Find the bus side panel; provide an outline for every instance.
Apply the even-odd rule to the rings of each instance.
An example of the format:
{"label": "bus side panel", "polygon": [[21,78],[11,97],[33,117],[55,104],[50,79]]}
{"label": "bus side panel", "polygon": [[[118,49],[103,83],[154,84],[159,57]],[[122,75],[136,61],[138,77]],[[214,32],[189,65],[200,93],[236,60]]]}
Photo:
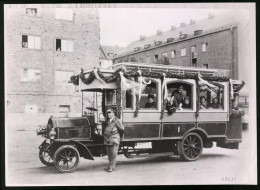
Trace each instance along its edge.
{"label": "bus side panel", "polygon": [[163,123],[162,126],[162,138],[177,137],[182,137],[186,131],[191,130],[189,129],[195,128],[196,124],[194,123]]}
{"label": "bus side panel", "polygon": [[216,121],[218,122],[202,122],[198,123],[198,128],[200,128],[208,134],[208,137],[212,137],[221,136],[225,137],[227,128],[227,122],[220,122]]}

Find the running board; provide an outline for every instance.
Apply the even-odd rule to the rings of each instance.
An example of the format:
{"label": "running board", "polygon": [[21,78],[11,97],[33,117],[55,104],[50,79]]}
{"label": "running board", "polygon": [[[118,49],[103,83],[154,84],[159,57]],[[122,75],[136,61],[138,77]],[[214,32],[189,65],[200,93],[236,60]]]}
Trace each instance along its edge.
{"label": "running board", "polygon": [[144,154],[130,155],[124,155],[128,158],[132,158],[143,157],[148,157],[152,158],[157,157],[169,156],[173,156],[175,154],[172,152],[165,152],[163,153],[156,153]]}

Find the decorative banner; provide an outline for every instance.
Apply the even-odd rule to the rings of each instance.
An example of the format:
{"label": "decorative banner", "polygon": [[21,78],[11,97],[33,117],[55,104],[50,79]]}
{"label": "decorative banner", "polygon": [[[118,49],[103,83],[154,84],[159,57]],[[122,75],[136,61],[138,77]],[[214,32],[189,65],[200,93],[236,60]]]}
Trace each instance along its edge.
{"label": "decorative banner", "polygon": [[143,78],[142,75],[141,70],[138,70],[137,72],[140,76],[139,80],[140,84],[139,91],[139,102],[141,98],[141,94],[143,90],[145,87],[143,87],[143,83],[146,87],[147,84],[151,84],[151,81],[146,82]]}
{"label": "decorative banner", "polygon": [[198,73],[199,85],[205,85],[211,90],[216,93],[218,93],[219,89],[220,88],[216,86],[201,78],[203,77],[199,74]]}
{"label": "decorative banner", "polygon": [[[230,99],[234,99],[234,94],[237,93],[242,89],[245,84],[245,82],[240,80],[235,80],[229,79],[230,85]],[[237,85],[237,88],[234,89],[234,85]]]}
{"label": "decorative banner", "polygon": [[121,89],[125,91],[129,90],[133,90],[131,91],[133,94],[138,93],[138,92],[140,85],[139,83],[131,80],[127,79],[124,77],[122,72],[119,72],[120,78],[121,76],[122,85]]}
{"label": "decorative banner", "polygon": [[101,82],[104,83],[102,82],[106,82],[100,78],[97,72],[98,72],[97,68],[94,68],[93,71],[94,75],[96,78],[97,79]]}

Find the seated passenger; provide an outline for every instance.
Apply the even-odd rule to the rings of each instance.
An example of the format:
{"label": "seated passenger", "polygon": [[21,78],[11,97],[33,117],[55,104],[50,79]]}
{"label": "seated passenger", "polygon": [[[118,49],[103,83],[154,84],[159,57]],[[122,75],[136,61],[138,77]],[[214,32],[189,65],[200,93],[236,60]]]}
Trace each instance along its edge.
{"label": "seated passenger", "polygon": [[154,102],[154,95],[153,94],[149,94],[148,97],[148,101],[145,105],[145,108],[156,108],[156,102]]}
{"label": "seated passenger", "polygon": [[177,90],[173,91],[171,96],[174,96],[175,98],[175,100],[179,107],[182,107],[182,104],[181,106],[183,99],[183,90],[184,90],[182,85],[180,85]]}
{"label": "seated passenger", "polygon": [[219,104],[217,97],[215,97],[212,101],[211,107],[214,109],[219,109],[223,107]]}
{"label": "seated passenger", "polygon": [[184,99],[183,103],[182,108],[191,108],[191,104],[189,96],[186,96]]}
{"label": "seated passenger", "polygon": [[168,114],[170,114],[170,115],[174,113],[178,107],[177,101],[176,100],[174,96],[172,96],[168,101],[167,99],[166,108],[167,112],[168,110]]}
{"label": "seated passenger", "polygon": [[200,109],[208,109],[206,98],[207,97],[204,96],[200,97]]}

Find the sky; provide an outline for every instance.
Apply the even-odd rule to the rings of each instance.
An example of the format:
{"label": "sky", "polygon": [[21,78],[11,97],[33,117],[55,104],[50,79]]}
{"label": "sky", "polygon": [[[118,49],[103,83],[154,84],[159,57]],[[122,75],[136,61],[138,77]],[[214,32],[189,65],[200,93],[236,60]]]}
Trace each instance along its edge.
{"label": "sky", "polygon": [[100,22],[100,43],[103,45],[109,45],[113,46],[117,45],[123,47],[127,46],[131,42],[139,39],[141,34],[142,35],[148,36],[156,34],[157,30],[165,31],[170,30],[172,24],[179,28],[181,22],[189,23],[191,19],[199,20],[206,19],[209,13],[213,13],[215,15],[231,11],[231,9],[212,9],[170,8],[99,8]]}

